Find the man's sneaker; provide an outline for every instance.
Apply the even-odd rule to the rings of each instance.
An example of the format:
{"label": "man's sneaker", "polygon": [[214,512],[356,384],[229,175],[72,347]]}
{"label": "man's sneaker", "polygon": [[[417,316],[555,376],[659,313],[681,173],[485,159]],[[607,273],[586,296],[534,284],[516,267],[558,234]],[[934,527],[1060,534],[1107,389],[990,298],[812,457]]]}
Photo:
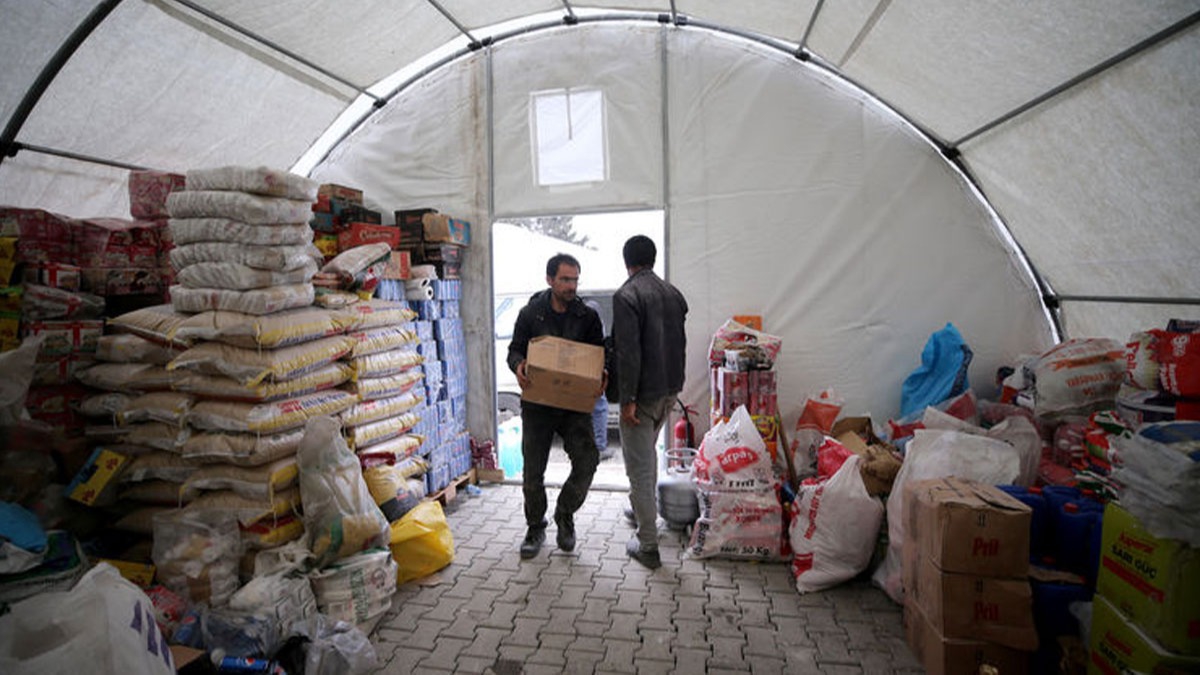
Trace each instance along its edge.
{"label": "man's sneaker", "polygon": [[635,513],[632,507],[624,507],[623,514],[625,519],[628,525],[635,528],[637,527],[637,518]]}
{"label": "man's sneaker", "polygon": [[520,557],[523,559],[529,559],[535,557],[540,550],[545,540],[545,527],[540,528],[530,528],[520,546]]}
{"label": "man's sneaker", "polygon": [[627,542],[626,551],[628,556],[650,569],[656,569],[662,566],[660,555],[658,550],[651,550],[643,549],[636,538]]}
{"label": "man's sneaker", "polygon": [[576,544],[576,539],[574,523],[572,515],[555,515],[555,521],[557,529],[556,539],[558,548],[564,551],[569,552],[573,550]]}

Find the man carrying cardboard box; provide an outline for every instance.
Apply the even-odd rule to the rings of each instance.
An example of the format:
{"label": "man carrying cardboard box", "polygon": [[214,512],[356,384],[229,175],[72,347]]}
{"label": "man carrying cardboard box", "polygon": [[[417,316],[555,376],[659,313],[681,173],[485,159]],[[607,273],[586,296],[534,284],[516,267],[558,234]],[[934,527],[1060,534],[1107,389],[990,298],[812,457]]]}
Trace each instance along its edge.
{"label": "man carrying cardboard box", "polygon": [[[554,515],[558,547],[565,551],[572,551],[576,542],[573,515],[584,503],[599,461],[599,454],[593,434],[591,412],[596,399],[605,389],[607,374],[603,369],[603,328],[598,313],[584,304],[576,295],[580,271],[579,261],[566,253],[549,258],[546,270],[549,289],[536,293],[517,316],[506,362],[516,375],[522,390],[522,437],[524,510],[528,529],[520,548],[521,559],[536,557],[545,539],[547,500],[544,481],[553,436],[557,433],[563,439],[564,449],[571,463],[571,470],[559,493]],[[552,350],[556,360],[570,363],[576,371],[597,370],[599,379],[589,372],[556,373],[540,364],[529,365],[536,353],[548,353]],[[598,367],[588,368],[596,359],[589,346],[599,347]],[[573,391],[580,386],[588,388],[585,392]]]}

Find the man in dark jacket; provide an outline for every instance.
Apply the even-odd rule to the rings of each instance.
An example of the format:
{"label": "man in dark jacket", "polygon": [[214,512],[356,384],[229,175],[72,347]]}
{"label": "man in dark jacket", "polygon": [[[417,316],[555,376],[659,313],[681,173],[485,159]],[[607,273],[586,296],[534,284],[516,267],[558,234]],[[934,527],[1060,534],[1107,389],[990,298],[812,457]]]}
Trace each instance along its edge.
{"label": "man in dark jacket", "polygon": [[656,248],[652,240],[642,235],[629,238],[623,248],[623,256],[629,277],[613,296],[613,337],[616,361],[616,384],[621,412],[620,433],[626,471],[630,484],[631,514],[637,525],[637,536],[626,544],[627,555],[651,569],[661,566],[657,537],[657,458],[654,445],[684,380],[686,339],[684,328],[688,306],[681,292],[655,274]]}
{"label": "man in dark jacket", "polygon": [[[583,505],[599,461],[590,413],[566,410],[523,400],[521,405],[524,508],[528,531],[520,547],[521,559],[536,557],[545,539],[547,500],[544,481],[553,437],[556,433],[563,438],[564,449],[571,463],[571,471],[559,494],[554,515],[558,547],[565,551],[572,551],[576,542],[573,514]],[[506,360],[523,390],[530,382],[526,370],[527,349],[531,338],[548,335],[603,347],[604,341],[601,319],[595,310],[585,305],[576,293],[580,270],[580,263],[571,255],[559,254],[549,259],[546,270],[549,289],[535,294],[518,315]]]}

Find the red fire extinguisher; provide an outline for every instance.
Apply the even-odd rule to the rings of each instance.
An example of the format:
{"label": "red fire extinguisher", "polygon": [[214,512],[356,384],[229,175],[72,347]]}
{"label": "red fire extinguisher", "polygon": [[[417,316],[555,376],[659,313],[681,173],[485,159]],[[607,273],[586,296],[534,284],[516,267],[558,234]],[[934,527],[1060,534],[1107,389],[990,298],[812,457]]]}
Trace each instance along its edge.
{"label": "red fire extinguisher", "polygon": [[690,420],[690,414],[695,414],[694,410],[680,400],[676,399],[682,411],[682,417],[674,424],[672,448],[694,448],[694,428]]}

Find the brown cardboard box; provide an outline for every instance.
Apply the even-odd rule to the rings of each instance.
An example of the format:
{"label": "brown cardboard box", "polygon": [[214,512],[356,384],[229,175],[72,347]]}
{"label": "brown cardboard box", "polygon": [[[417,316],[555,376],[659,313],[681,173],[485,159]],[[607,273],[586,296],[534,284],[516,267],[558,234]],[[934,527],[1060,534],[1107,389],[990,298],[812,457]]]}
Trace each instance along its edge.
{"label": "brown cardboard box", "polygon": [[434,214],[438,213],[437,209],[429,208],[417,208],[419,209],[398,210],[394,212],[395,224],[401,231],[401,247],[408,248],[420,246],[424,240],[424,232],[423,217],[427,214]]}
{"label": "brown cardboard box", "polygon": [[997,577],[1026,578],[1028,573],[1029,535],[1032,512],[1028,506],[993,486],[957,477],[945,477],[906,484],[904,523],[908,536],[919,545],[918,554],[927,557],[943,571]]}
{"label": "brown cardboard box", "polygon": [[1032,590],[1027,579],[1009,579],[943,572],[927,558],[912,555],[919,548],[905,544],[903,558],[906,599],[911,599],[940,634],[948,638],[977,639],[1025,651],[1034,651],[1039,644],[1033,617]]}
{"label": "brown cardboard box", "polygon": [[464,220],[453,218],[445,214],[436,213],[422,215],[424,241],[428,243],[450,243],[466,247],[470,245],[470,223]]}
{"label": "brown cardboard box", "polygon": [[522,390],[522,400],[580,412],[592,412],[602,382],[604,363],[604,347],[562,339],[551,336],[541,336],[530,340],[527,351],[526,372],[532,383]]}
{"label": "brown cardboard box", "polygon": [[384,279],[405,280],[409,279],[411,270],[411,252],[403,250],[392,250],[388,262],[382,276]]}
{"label": "brown cardboard box", "polygon": [[907,641],[915,656],[925,668],[928,675],[978,675],[982,665],[991,665],[1002,675],[1018,675],[1030,672],[1028,653],[993,643],[970,639],[949,638],[941,634],[915,603],[906,598],[904,609],[904,619]]}

